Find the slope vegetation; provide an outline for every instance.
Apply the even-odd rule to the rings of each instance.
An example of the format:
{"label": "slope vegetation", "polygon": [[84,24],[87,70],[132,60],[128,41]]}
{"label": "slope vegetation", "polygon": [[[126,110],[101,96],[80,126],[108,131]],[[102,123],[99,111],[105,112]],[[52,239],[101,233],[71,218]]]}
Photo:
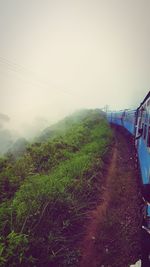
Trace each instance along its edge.
{"label": "slope vegetation", "polygon": [[46,130],[37,142],[28,146],[24,154],[20,158],[16,159],[11,156],[0,159],[0,185],[2,189],[0,209],[0,231],[1,235],[0,242],[0,266],[44,266],[59,267],[76,266],[80,255],[77,244],[81,238],[83,231],[83,223],[88,209],[92,209],[100,196],[102,188],[99,184],[103,184],[105,167],[112,138],[112,133],[102,113],[98,110],[88,110],[76,114],[54,126]]}

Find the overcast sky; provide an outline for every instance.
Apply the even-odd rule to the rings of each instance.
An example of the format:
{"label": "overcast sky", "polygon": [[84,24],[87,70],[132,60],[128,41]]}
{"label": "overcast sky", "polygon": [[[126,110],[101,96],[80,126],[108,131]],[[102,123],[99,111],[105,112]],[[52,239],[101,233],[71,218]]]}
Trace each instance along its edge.
{"label": "overcast sky", "polygon": [[51,121],[58,119],[75,110],[81,108],[100,108],[108,104],[110,109],[120,109],[137,107],[148,92],[150,87],[150,0],[31,0],[0,0],[0,108],[0,112],[9,115],[14,126],[23,129],[28,125],[32,125],[32,119],[41,121],[43,117]]}

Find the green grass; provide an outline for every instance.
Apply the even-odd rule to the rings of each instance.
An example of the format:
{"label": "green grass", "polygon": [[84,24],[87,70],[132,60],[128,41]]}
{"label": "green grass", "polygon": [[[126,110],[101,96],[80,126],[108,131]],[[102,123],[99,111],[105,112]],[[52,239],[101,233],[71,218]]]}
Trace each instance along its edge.
{"label": "green grass", "polygon": [[[20,159],[3,167],[1,176],[9,170],[10,176],[17,180],[15,189],[10,197],[5,196],[0,207],[0,214],[2,214],[2,219],[0,223],[1,239],[1,247],[0,262],[1,266],[9,266],[10,261],[13,266],[44,266],[59,267],[76,266],[80,254],[76,246],[83,233],[83,226],[86,212],[96,200],[100,190],[97,185],[103,183],[103,177],[102,172],[104,164],[104,160],[108,153],[112,138],[112,133],[107,123],[103,117],[98,111],[88,111],[86,116],[82,116],[77,121],[74,119],[72,125],[70,119],[68,129],[54,138],[49,138],[44,142],[40,143],[36,143],[30,146],[24,156]],[[23,167],[27,165],[27,168]]]}

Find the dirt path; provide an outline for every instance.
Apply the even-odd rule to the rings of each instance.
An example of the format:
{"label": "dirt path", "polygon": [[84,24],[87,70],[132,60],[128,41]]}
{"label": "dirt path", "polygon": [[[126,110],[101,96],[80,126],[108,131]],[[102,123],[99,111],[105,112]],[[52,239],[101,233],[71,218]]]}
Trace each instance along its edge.
{"label": "dirt path", "polygon": [[140,211],[141,199],[139,196],[139,182],[138,184],[139,174],[135,168],[134,149],[130,136],[125,133],[120,133],[120,128],[114,128],[115,139],[116,139],[112,157],[106,177],[105,189],[101,198],[104,200],[99,204],[95,210],[89,212],[89,216],[90,220],[87,226],[85,236],[81,243],[81,253],[82,255],[79,267],[127,267],[138,259],[140,254]]}
{"label": "dirt path", "polygon": [[108,204],[110,200],[110,190],[109,186],[111,178],[114,172],[116,165],[117,150],[118,149],[114,148],[111,162],[106,179],[106,183],[104,192],[102,197],[103,201],[100,205],[98,205],[96,209],[90,212],[89,216],[91,220],[87,228],[85,237],[81,245],[82,249],[82,258],[81,262],[80,267],[96,267],[97,265],[97,260],[95,248],[95,242],[97,231],[99,225],[103,220],[104,216],[106,215],[106,211],[108,207]]}

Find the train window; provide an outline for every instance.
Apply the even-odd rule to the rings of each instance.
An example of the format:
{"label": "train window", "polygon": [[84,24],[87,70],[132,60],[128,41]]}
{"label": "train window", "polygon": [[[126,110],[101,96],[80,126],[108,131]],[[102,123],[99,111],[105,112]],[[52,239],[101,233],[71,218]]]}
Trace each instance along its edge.
{"label": "train window", "polygon": [[147,146],[150,147],[150,127],[149,125],[148,132],[148,137],[147,142]]}
{"label": "train window", "polygon": [[147,125],[145,124],[144,129],[143,133],[144,131],[143,138],[146,139],[147,127]]}

